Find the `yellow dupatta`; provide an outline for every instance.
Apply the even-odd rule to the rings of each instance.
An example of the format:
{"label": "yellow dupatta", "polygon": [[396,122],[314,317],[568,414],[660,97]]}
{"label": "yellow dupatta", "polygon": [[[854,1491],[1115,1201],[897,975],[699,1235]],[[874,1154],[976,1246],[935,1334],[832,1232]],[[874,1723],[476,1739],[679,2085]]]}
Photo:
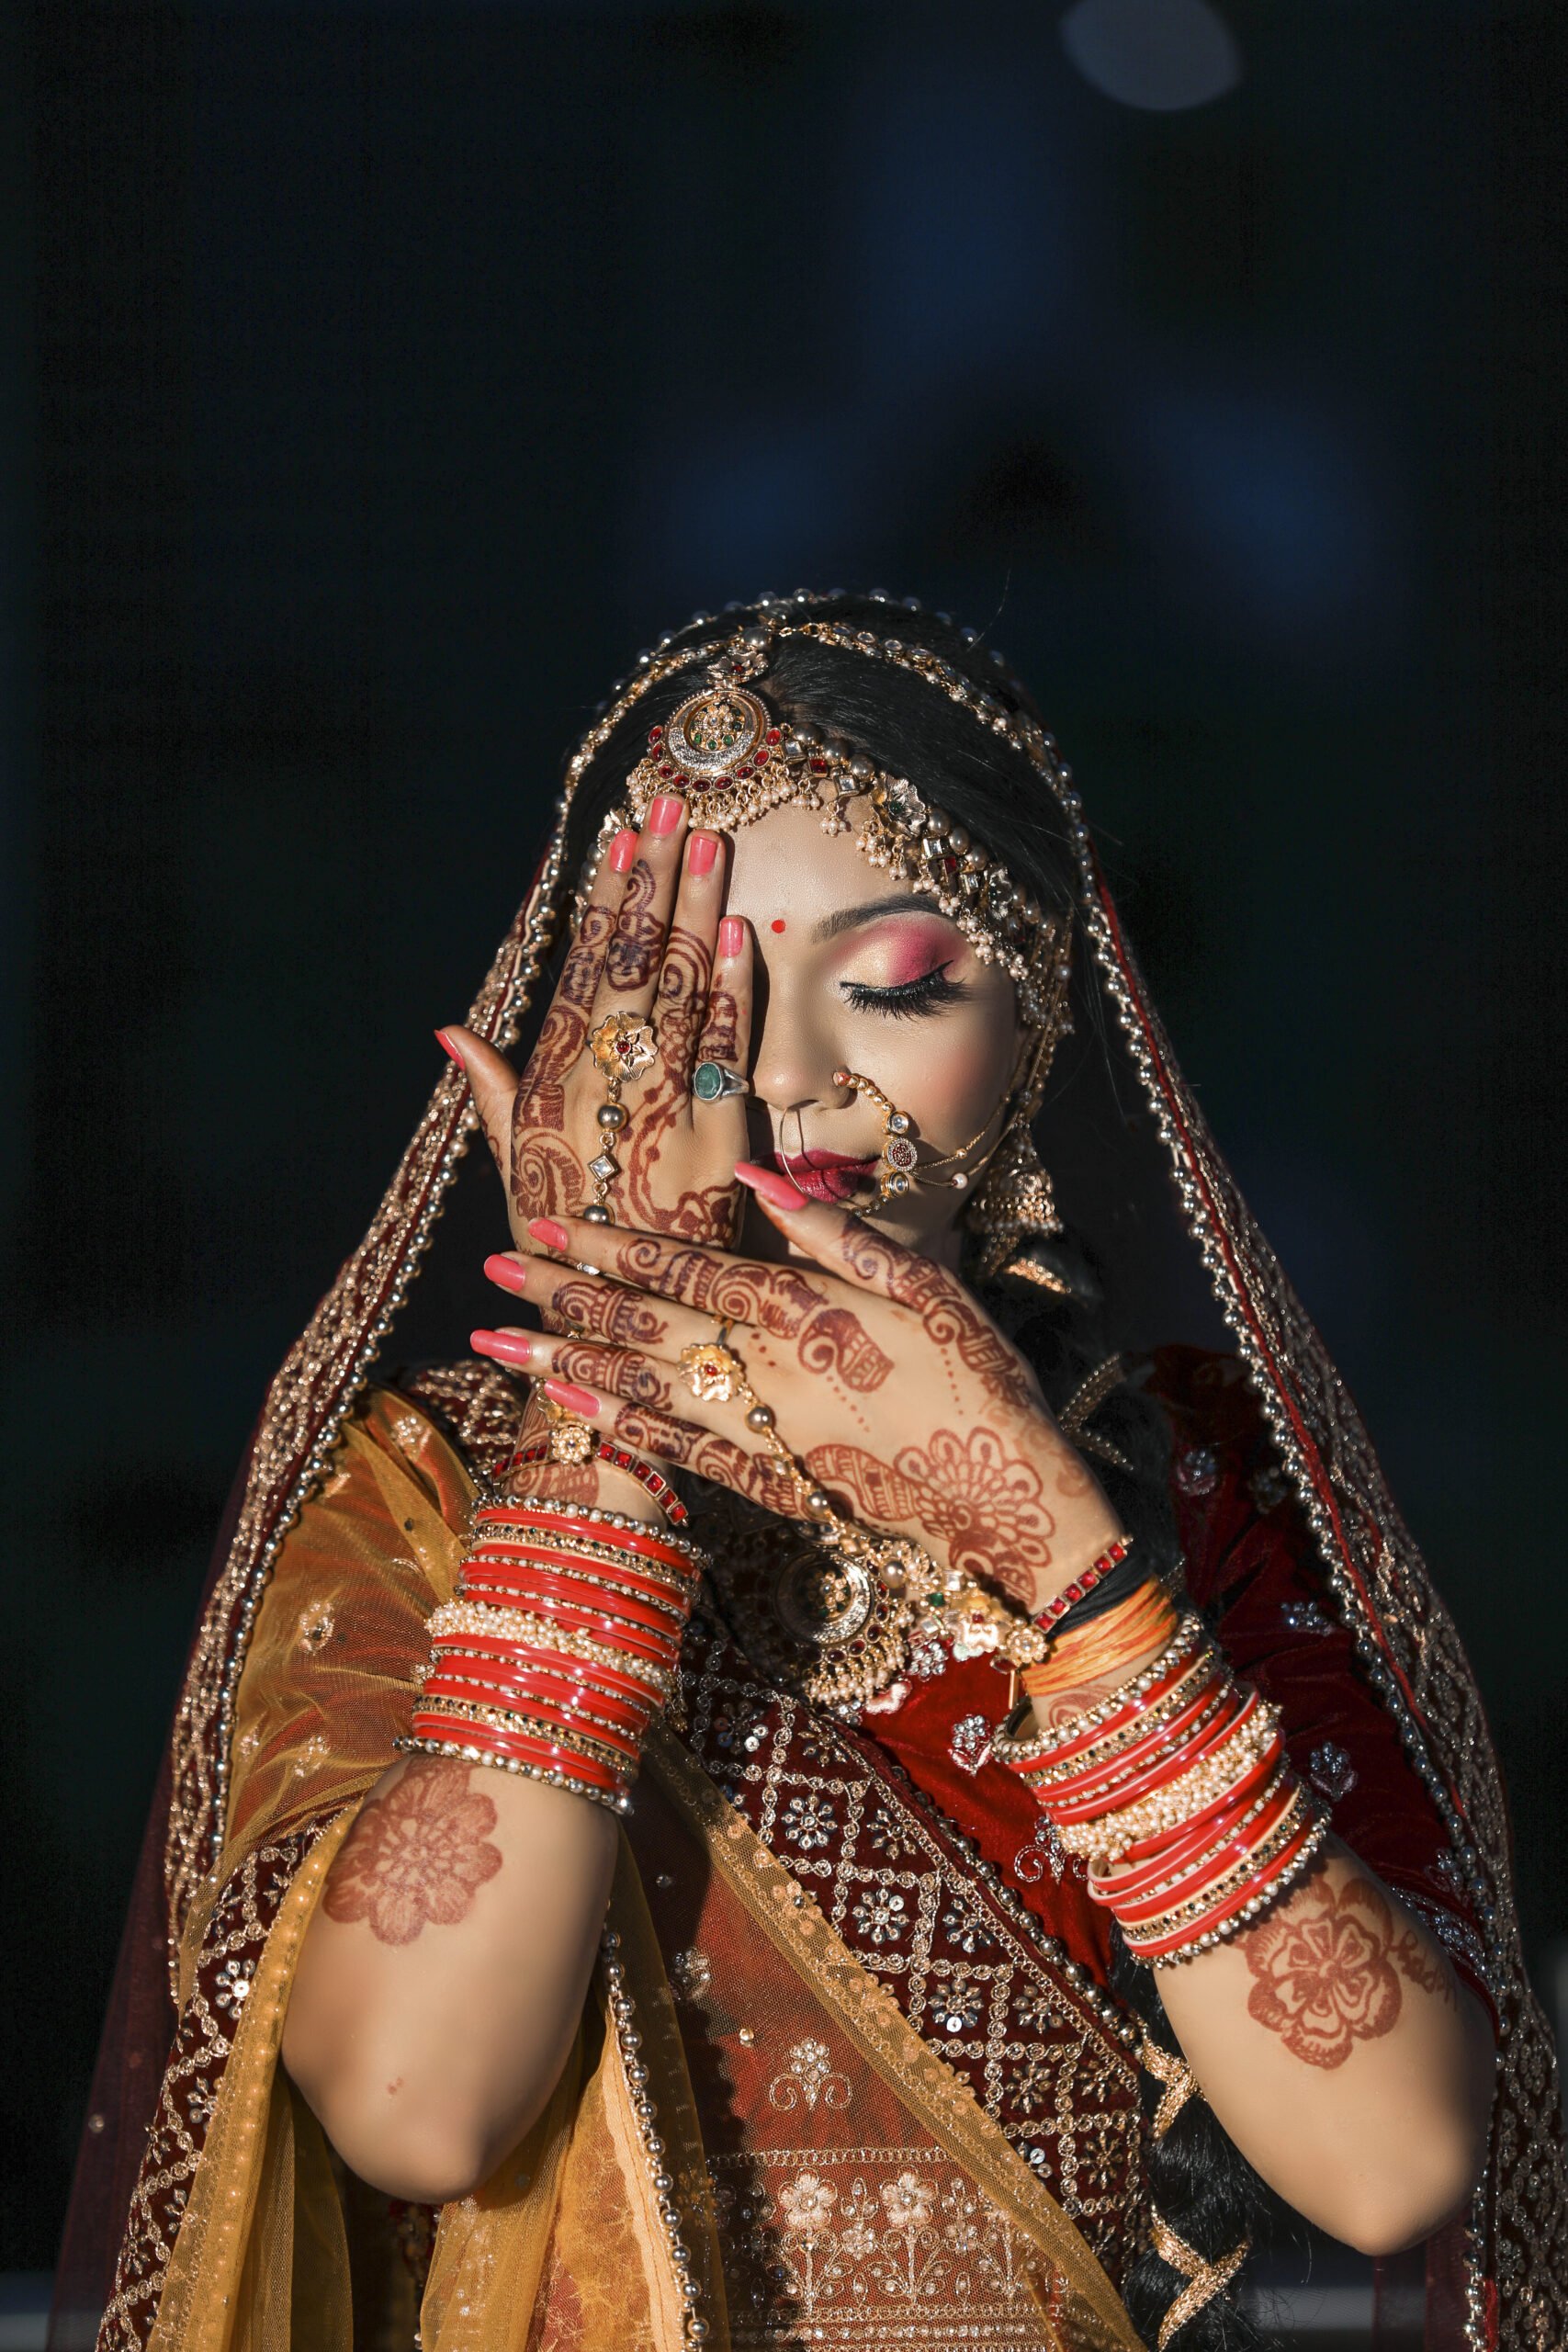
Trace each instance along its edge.
{"label": "yellow dupatta", "polygon": [[[371,1391],[347,1422],[329,1473],[282,1545],[254,1624],[237,1702],[225,1848],[192,1906],[179,1958],[186,2015],[212,1980],[212,1925],[256,1853],[303,1834],[309,1841],[266,1928],[184,2203],[151,2336],[152,2352],[349,2352],[377,2313],[376,2340],[408,2343],[417,2315],[423,2352],[681,2352],[699,2314],[710,2352],[792,2338],[728,2311],[726,2286],[751,2251],[720,2225],[674,2000],[642,1891],[638,1857],[686,1873],[700,1890],[705,1947],[731,1954],[778,2034],[807,2035],[853,2098],[822,2100],[807,2119],[767,2112],[713,2164],[793,2186],[771,2217],[753,2207],[758,2245],[782,2224],[792,2304],[823,2292],[821,2199],[855,2178],[891,2248],[968,2280],[1000,2344],[1067,2352],[1133,2352],[1138,2342],[1111,2281],[1043,2184],[842,1943],[794,1878],[730,1809],[671,1731],[657,1734],[629,1840],[623,1838],[609,1915],[614,1960],[596,1973],[576,2044],[544,2115],[479,2193],[442,2210],[422,2299],[374,2197],[346,2176],[277,2060],[297,1954],[333,1860],[405,1723],[427,1614],[454,1587],[473,1488],[460,1459],[425,1415],[396,1394]],[[651,2155],[637,2107],[651,2097],[661,2150]]]}

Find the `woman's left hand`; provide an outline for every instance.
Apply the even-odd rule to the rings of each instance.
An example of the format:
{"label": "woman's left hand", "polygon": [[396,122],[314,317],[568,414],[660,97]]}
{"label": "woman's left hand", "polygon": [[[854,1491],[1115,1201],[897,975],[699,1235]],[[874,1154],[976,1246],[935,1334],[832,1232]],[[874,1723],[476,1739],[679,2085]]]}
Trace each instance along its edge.
{"label": "woman's left hand", "polygon": [[573,1220],[537,1220],[529,1233],[555,1259],[508,1259],[504,1286],[573,1328],[572,1338],[510,1331],[476,1335],[476,1345],[550,1382],[548,1392],[601,1432],[745,1494],[784,1516],[806,1517],[804,1493],[747,1419],[749,1398],[706,1401],[695,1395],[679,1362],[683,1349],[715,1340],[717,1324],[783,1440],[840,1512],[883,1533],[913,1536],[938,1561],[1009,1595],[1026,1613],[1035,1613],[1119,1534],[1117,1521],[1080,1457],[1050,1418],[1031,1371],[954,1274],[892,1241],[847,1211],[806,1201],[788,1208],[766,1197],[783,1180],[743,1164],[740,1172],[789,1243],[809,1261],[761,1262],[682,1241]]}

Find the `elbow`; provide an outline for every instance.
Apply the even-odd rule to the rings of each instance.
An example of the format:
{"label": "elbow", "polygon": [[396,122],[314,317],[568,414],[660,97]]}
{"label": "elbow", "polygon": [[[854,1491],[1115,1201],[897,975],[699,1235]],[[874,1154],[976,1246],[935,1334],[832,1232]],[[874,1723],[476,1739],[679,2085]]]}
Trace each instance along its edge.
{"label": "elbow", "polygon": [[553,2086],[545,2085],[537,2097],[507,2111],[464,2098],[448,2088],[386,2079],[386,2069],[365,2070],[341,2064],[316,2069],[289,2066],[292,2080],[338,2156],[353,2174],[383,2195],[413,2204],[439,2207],[471,2196],[489,2181],[542,2110]]}
{"label": "elbow", "polygon": [[1417,2245],[1466,2211],[1484,2169],[1489,2107],[1458,2110],[1434,2127],[1411,2136],[1380,2177],[1358,2183],[1351,2208],[1335,2221],[1325,2219],[1325,2226],[1366,2256],[1381,2259]]}
{"label": "elbow", "polygon": [[377,2098],[348,2080],[302,2081],[295,2083],[336,2154],[352,2173],[383,2195],[410,2203],[438,2207],[473,2194],[488,2178],[506,2151],[488,2137],[477,2121],[437,2101],[400,2103],[383,2088]]}

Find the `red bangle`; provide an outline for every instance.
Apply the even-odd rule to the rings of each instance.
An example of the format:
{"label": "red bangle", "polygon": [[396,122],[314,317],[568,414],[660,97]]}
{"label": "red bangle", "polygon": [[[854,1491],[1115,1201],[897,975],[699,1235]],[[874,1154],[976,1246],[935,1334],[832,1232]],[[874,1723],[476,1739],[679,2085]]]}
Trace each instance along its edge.
{"label": "red bangle", "polygon": [[676,1585],[660,1563],[624,1557],[608,1560],[551,1542],[542,1534],[502,1539],[489,1535],[468,1556],[464,1566],[487,1561],[503,1566],[517,1559],[545,1562],[579,1572],[587,1570],[626,1583],[642,1593],[658,1595],[678,1609],[689,1609],[693,1596],[692,1587],[684,1579]]}
{"label": "red bangle", "polygon": [[[1107,1737],[1146,1716],[1201,1661],[1190,1655],[1179,1659],[1136,1700],[1127,1700],[1114,1713],[1065,1741],[1030,1758],[1023,1771],[1055,1770],[1092,1749]],[[1217,1679],[1224,1669],[1216,1658],[1210,1679]]]}
{"label": "red bangle", "polygon": [[1258,1794],[1277,1773],[1283,1743],[1265,1756],[1214,1805],[1163,1839],[1147,1839],[1139,1847],[1127,1849],[1103,1869],[1102,1881],[1108,1887],[1114,1883],[1119,1895],[1134,1901],[1154,1884],[1164,1884],[1189,1866],[1221,1851],[1227,1838],[1234,1836],[1252,1807],[1268,1800]]}
{"label": "red bangle", "polygon": [[547,1511],[524,1500],[513,1504],[483,1506],[474,1513],[475,1528],[523,1523],[545,1532],[564,1532],[619,1550],[641,1553],[690,1577],[695,1575],[695,1565],[690,1555],[661,1541],[655,1531],[616,1527],[604,1521],[579,1517],[567,1507]]}
{"label": "red bangle", "polygon": [[516,1676],[464,1673],[457,1667],[439,1663],[427,1674],[423,1694],[425,1699],[482,1695],[486,1702],[510,1706],[526,1706],[537,1700],[562,1704],[585,1705],[589,1701],[604,1722],[620,1730],[639,1733],[645,1729],[653,1710],[561,1674],[551,1674],[540,1667]]}
{"label": "red bangle", "polygon": [[[690,1513],[663,1475],[642,1457],[613,1444],[608,1439],[595,1439],[593,1458],[632,1476],[663,1511],[672,1525],[684,1525]],[[503,1467],[503,1477],[517,1469],[551,1459],[550,1441],[536,1441],[519,1450]]]}
{"label": "red bangle", "polygon": [[1129,1943],[1141,1958],[1153,1961],[1192,1947],[1199,1939],[1235,1918],[1258,1895],[1280,1883],[1314,1836],[1318,1825],[1310,1815],[1298,1833],[1278,1857],[1213,1909],[1172,1935],[1155,1941]]}
{"label": "red bangle", "polygon": [[565,1600],[511,1586],[465,1586],[460,1589],[460,1597],[483,1604],[515,1606],[522,1600],[534,1613],[625,1648],[640,1658],[669,1668],[678,1653],[678,1643],[672,1632],[662,1632],[637,1625],[604,1607],[595,1607],[578,1597]]}
{"label": "red bangle", "polygon": [[552,1660],[602,1680],[606,1687],[620,1695],[645,1702],[651,1710],[659,1704],[659,1693],[625,1666],[614,1667],[603,1660],[581,1657],[576,1652],[560,1649],[541,1641],[468,1634],[443,1641],[435,1645],[438,1658],[470,1657],[486,1664],[505,1668],[518,1660],[544,1665]]}
{"label": "red bangle", "polygon": [[1117,1789],[1119,1774],[1159,1752],[1166,1739],[1192,1733],[1225,1706],[1230,1687],[1224,1677],[1216,1671],[1174,1715],[1094,1770],[1035,1793],[1045,1810],[1061,1801],[1077,1801],[1080,1796],[1103,1795]]}
{"label": "red bangle", "polygon": [[[1259,1800],[1254,1791],[1255,1818],[1244,1804],[1227,1831],[1189,1843],[1184,1853],[1175,1853],[1131,1875],[1123,1874],[1120,1861],[1102,1871],[1089,1873],[1099,1899],[1114,1908],[1118,1917],[1132,1925],[1160,1916],[1182,1901],[1194,1899],[1206,1883],[1214,1883],[1258,1848],[1283,1816],[1295,1793],[1294,1783],[1287,1780]],[[1207,1881],[1197,1874],[1207,1871]]]}
{"label": "red bangle", "polygon": [[[577,1601],[586,1607],[596,1605],[584,1596],[583,1587],[603,1592],[610,1583],[609,1578],[575,1576],[570,1569],[541,1569],[525,1584],[503,1584],[494,1577],[485,1579],[490,1588],[515,1596],[539,1595]],[[612,1585],[605,1600],[596,1604],[601,1608],[609,1607],[618,1616],[649,1631],[676,1641],[684,1623],[684,1611],[662,1608],[644,1596]],[[477,1595],[482,1589],[477,1582],[468,1582],[466,1589]]]}
{"label": "red bangle", "polygon": [[1102,1793],[1080,1794],[1076,1789],[1066,1799],[1054,1796],[1046,1808],[1059,1826],[1096,1818],[1109,1810],[1119,1813],[1171,1783],[1224,1745],[1255,1718],[1262,1702],[1256,1690],[1251,1690],[1235,1710],[1218,1712],[1202,1728],[1175,1748],[1159,1754],[1157,1760],[1126,1781],[1115,1783],[1114,1802],[1108,1809]]}

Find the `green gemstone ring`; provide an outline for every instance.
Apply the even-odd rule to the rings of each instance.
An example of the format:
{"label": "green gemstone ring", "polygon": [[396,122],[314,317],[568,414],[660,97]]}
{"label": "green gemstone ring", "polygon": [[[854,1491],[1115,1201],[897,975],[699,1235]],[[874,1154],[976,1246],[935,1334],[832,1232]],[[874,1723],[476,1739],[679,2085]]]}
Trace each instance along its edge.
{"label": "green gemstone ring", "polygon": [[692,1091],[700,1102],[710,1102],[729,1097],[748,1095],[750,1091],[747,1078],[714,1060],[708,1059],[697,1064],[693,1075]]}

